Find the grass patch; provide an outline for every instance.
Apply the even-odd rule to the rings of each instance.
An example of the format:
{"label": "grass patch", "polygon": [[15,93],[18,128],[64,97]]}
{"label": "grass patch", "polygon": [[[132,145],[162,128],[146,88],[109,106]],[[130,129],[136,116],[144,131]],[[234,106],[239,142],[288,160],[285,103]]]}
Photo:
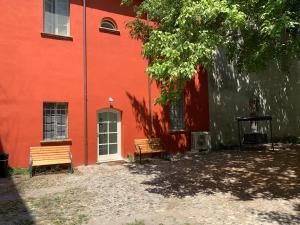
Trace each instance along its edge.
{"label": "grass patch", "polygon": [[29,170],[26,168],[9,168],[9,169],[8,171],[10,176],[19,175],[29,175]]}
{"label": "grass patch", "polygon": [[[145,225],[144,221],[142,220],[135,220],[135,222],[125,224],[128,225]],[[182,224],[185,225],[192,225],[189,223],[184,223],[186,224]],[[165,225],[162,223],[158,224],[161,225]]]}
{"label": "grass patch", "polygon": [[[79,188],[74,189],[70,189],[64,192],[52,194],[51,196],[47,196],[40,198],[31,198],[27,199],[28,204],[31,211],[36,218],[36,220],[42,224],[67,225],[79,225],[88,222],[88,216],[86,210],[85,210],[88,203],[93,197],[91,193]],[[84,201],[78,200],[78,192],[81,196],[85,196]]]}
{"label": "grass patch", "polygon": [[126,225],[145,225],[144,221],[142,220],[135,220],[135,221],[131,223],[127,223]]}
{"label": "grass patch", "polygon": [[132,154],[128,154],[127,156],[127,160],[131,163],[135,162],[134,161],[134,156]]}

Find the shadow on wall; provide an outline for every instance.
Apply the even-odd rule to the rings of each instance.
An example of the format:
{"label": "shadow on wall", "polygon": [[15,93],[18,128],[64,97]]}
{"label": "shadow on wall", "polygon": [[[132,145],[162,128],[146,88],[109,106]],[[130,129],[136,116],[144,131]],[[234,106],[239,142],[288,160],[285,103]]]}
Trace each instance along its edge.
{"label": "shadow on wall", "polygon": [[208,88],[207,73],[200,70],[198,74],[194,79],[187,83],[187,87],[185,90],[185,99],[186,97],[185,106],[185,123],[187,130],[192,131],[209,131],[209,111],[208,92]]}
{"label": "shadow on wall", "polygon": [[1,136],[0,139],[0,156],[3,152],[4,154],[3,144],[2,146]]}
{"label": "shadow on wall", "polygon": [[[119,0],[101,1],[87,0],[86,4],[88,9],[89,8],[100,10],[107,12],[123,15],[134,17],[135,15],[134,11],[133,11],[132,7],[126,6],[121,5],[121,1]],[[71,4],[83,5],[82,4],[82,0],[70,0]]]}
{"label": "shadow on wall", "polygon": [[164,147],[165,148],[170,151],[183,151],[187,149],[187,142],[185,134],[169,134],[169,126],[168,107],[163,108],[160,113],[156,112],[152,113],[152,126],[151,128],[150,114],[148,109],[145,100],[139,100],[134,96],[127,92],[128,97],[132,106],[132,108],[136,121],[138,130],[142,131],[147,138],[156,137],[160,137]]}
{"label": "shadow on wall", "polygon": [[172,152],[189,150],[191,146],[191,131],[207,131],[209,126],[208,112],[207,77],[205,73],[196,76],[194,80],[192,80],[188,83],[184,93],[185,99],[184,119],[185,123],[185,130],[178,132],[171,132],[170,129],[169,106],[160,107],[156,106],[152,113],[152,127],[150,126],[151,122],[149,110],[147,106],[148,102],[146,103],[145,99],[139,100],[135,96],[130,93],[126,92],[132,106],[133,113],[137,123],[138,130],[142,131],[146,137],[160,137],[166,149]]}
{"label": "shadow on wall", "polygon": [[[273,130],[274,136],[280,137],[287,136],[300,136],[300,106],[299,102],[300,88],[300,61],[291,63],[289,70],[286,74],[279,71],[278,67],[275,63],[271,65],[264,71],[260,73],[246,74],[238,73],[231,65],[227,63],[224,52],[220,51],[215,59],[214,67],[209,76],[209,94],[210,116],[210,127],[212,134],[213,144],[215,147],[219,144],[230,145],[237,145],[237,126],[235,118],[239,116],[248,116],[250,112],[249,107],[249,99],[254,96],[258,97],[260,104],[260,115],[271,115],[273,118]],[[267,131],[267,124],[262,124],[260,131]]]}
{"label": "shadow on wall", "polygon": [[[168,197],[172,196],[182,198],[189,196],[195,196],[199,193],[209,195],[213,195],[217,193],[230,194],[234,200],[238,200],[247,201],[261,198],[264,199],[284,199],[286,200],[299,198],[300,182],[300,153],[299,149],[284,151],[268,151],[252,152],[228,151],[212,152],[209,154],[200,154],[189,157],[185,157],[178,161],[166,162],[158,161],[154,161],[150,164],[132,164],[128,165],[128,169],[134,174],[156,175],[149,180],[143,182],[147,191],[153,193]],[[296,218],[300,221],[300,215]]]}

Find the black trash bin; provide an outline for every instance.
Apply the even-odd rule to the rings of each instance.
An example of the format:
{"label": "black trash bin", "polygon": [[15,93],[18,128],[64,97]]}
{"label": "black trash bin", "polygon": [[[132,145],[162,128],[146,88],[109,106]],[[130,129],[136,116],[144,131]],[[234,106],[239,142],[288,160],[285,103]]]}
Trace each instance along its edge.
{"label": "black trash bin", "polygon": [[8,155],[9,154],[3,153],[1,154],[0,155],[0,177],[3,178],[8,176]]}

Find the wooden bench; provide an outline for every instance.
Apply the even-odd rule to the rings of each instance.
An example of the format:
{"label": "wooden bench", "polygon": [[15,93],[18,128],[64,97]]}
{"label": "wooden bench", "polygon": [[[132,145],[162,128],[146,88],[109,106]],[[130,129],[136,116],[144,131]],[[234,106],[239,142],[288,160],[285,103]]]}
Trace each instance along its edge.
{"label": "wooden bench", "polygon": [[144,154],[159,153],[163,153],[167,152],[162,147],[160,138],[153,138],[149,139],[136,139],[134,140],[135,146],[135,153],[139,155],[139,160],[141,164],[141,155]]}
{"label": "wooden bench", "polygon": [[72,156],[69,145],[64,145],[66,146],[46,146],[34,147],[30,147],[30,154],[29,167],[30,177],[32,177],[32,171],[33,167],[41,166],[46,165],[67,164],[70,164],[69,170],[71,174],[72,172],[73,174]]}

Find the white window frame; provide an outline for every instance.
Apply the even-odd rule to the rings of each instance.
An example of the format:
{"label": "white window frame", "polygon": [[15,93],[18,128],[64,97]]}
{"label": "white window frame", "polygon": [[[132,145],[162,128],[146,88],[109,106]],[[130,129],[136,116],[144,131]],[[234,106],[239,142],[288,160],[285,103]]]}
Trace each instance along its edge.
{"label": "white window frame", "polygon": [[[63,140],[68,139],[68,125],[69,127],[68,120],[68,103],[66,102],[44,102],[43,105],[43,139],[44,141],[59,140]],[[46,111],[45,105],[47,104],[53,104],[54,106],[54,112],[55,110],[54,117],[54,137],[50,138],[46,138],[45,132],[46,134],[45,125],[46,125],[45,120],[45,109]],[[63,136],[58,136],[58,134],[57,130],[58,124],[56,115],[58,115],[58,106],[60,105],[64,105],[66,109],[66,120],[65,127],[66,125],[65,135]]]}
{"label": "white window frame", "polygon": [[[57,10],[56,5],[58,5],[57,1],[58,2],[63,0],[43,0],[43,32],[47,34],[49,34],[61,36],[65,36],[69,37],[70,35],[70,0],[65,0],[63,1],[67,1],[68,7],[68,22],[66,26],[67,26],[67,30],[66,34],[59,33],[59,16],[58,18],[57,14],[58,8]],[[47,1],[53,1],[54,7],[53,5],[54,9],[53,15],[54,14],[52,19],[54,20],[52,21],[53,31],[46,31],[46,23],[47,23],[45,14],[46,14],[45,8],[46,2]]]}
{"label": "white window frame", "polygon": [[[116,23],[112,20],[107,18],[106,18],[102,20],[100,26],[100,27],[105,29],[116,30],[114,31],[118,30]],[[112,28],[110,28],[104,25],[107,24],[112,26]]]}
{"label": "white window frame", "polygon": [[[117,23],[111,18],[105,17],[107,18],[103,18],[100,23],[99,30],[99,31],[113,34],[118,35],[120,35],[120,31],[118,29]],[[107,24],[108,26],[104,25]]]}
{"label": "white window frame", "polygon": [[[97,117],[96,115],[97,121],[97,160],[98,162],[102,162],[113,161],[122,160],[121,151],[122,153],[122,141],[121,120],[121,114],[118,110],[110,109],[102,109],[97,111]],[[104,112],[109,112],[116,113],[117,117],[117,144],[118,146],[117,153],[113,154],[109,154],[109,150],[107,155],[100,155],[99,152],[100,151],[99,147],[100,143],[99,136],[101,133],[99,129],[99,124],[98,117],[100,113],[106,113]],[[103,122],[105,125],[108,121],[109,123],[109,120]],[[102,132],[104,133],[109,133],[109,129],[108,128],[107,132]],[[109,141],[108,139],[108,143],[109,145]]]}

